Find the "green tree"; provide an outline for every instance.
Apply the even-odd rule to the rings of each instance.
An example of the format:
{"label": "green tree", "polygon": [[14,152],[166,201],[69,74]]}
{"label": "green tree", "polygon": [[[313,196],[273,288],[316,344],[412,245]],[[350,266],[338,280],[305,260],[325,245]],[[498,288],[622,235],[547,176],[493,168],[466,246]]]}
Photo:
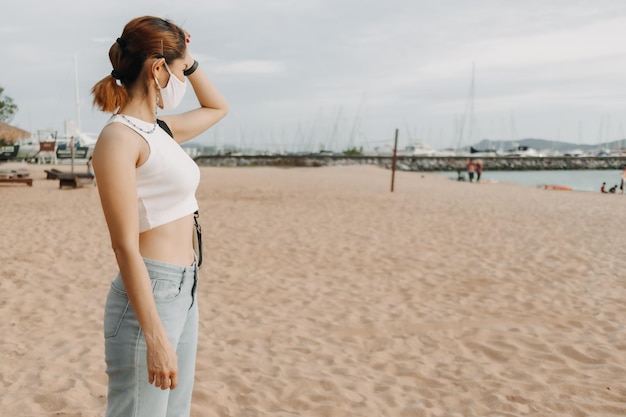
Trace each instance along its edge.
{"label": "green tree", "polygon": [[17,112],[18,108],[11,97],[4,95],[4,88],[0,87],[0,122],[9,123],[13,118]]}
{"label": "green tree", "polygon": [[360,148],[355,147],[351,147],[343,151],[343,154],[346,156],[362,156],[363,154],[363,147],[358,147]]}

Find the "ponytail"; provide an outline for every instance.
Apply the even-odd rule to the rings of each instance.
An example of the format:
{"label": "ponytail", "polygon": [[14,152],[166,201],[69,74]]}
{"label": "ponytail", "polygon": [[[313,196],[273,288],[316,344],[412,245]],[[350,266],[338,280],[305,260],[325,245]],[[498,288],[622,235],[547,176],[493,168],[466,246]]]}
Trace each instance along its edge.
{"label": "ponytail", "polygon": [[128,100],[128,91],[123,86],[119,85],[117,80],[112,75],[108,75],[97,83],[96,83],[92,89],[92,93],[94,97],[93,101],[94,105],[98,107],[101,110],[108,113],[113,113],[118,109],[126,104]]}

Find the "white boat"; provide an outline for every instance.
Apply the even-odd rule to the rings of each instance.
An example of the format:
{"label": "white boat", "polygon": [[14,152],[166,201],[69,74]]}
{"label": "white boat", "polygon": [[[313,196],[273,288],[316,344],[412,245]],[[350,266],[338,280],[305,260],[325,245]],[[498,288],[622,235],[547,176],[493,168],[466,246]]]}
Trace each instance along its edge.
{"label": "white boat", "polygon": [[587,152],[584,151],[580,149],[574,149],[572,150],[567,151],[562,155],[566,156],[577,157],[582,157],[587,156]]}
{"label": "white boat", "polygon": [[63,157],[64,150],[69,149],[73,146],[76,150],[80,149],[77,160],[86,160],[92,155],[97,139],[90,135],[78,130],[73,120],[66,120],[65,125],[65,131],[63,135],[59,135],[56,131],[46,130],[37,131],[28,138],[18,141],[19,149],[17,157],[18,159],[41,163],[43,162],[58,163],[57,159],[68,159]]}
{"label": "white boat", "polygon": [[364,155],[371,156],[371,155],[376,156],[392,156],[393,154],[393,146],[391,146],[386,144],[381,146],[373,148],[373,151],[366,151],[365,150]]}
{"label": "white boat", "polygon": [[433,156],[438,152],[429,146],[424,144],[420,142],[416,142],[405,146],[405,148],[398,153],[404,156]]}
{"label": "white boat", "polygon": [[535,149],[531,148],[527,146],[518,146],[504,153],[503,156],[508,157],[544,157],[545,155]]}

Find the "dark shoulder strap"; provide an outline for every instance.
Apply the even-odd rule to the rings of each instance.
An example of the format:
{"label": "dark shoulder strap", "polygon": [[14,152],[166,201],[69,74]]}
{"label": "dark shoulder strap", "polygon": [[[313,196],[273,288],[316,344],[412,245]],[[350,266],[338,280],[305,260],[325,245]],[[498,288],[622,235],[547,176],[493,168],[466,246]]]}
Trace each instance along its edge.
{"label": "dark shoulder strap", "polygon": [[157,122],[160,127],[170,136],[173,138],[173,135],[169,127],[163,120],[157,119]]}

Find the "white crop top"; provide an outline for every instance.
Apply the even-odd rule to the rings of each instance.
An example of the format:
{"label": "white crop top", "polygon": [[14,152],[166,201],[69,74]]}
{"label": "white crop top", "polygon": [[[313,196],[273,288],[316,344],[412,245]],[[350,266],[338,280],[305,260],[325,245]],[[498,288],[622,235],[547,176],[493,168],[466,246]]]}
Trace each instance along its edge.
{"label": "white crop top", "polygon": [[144,133],[136,127],[149,131],[154,125],[133,117],[124,116],[132,121],[130,122],[120,115],[114,115],[107,124],[117,122],[124,124],[132,129],[142,136],[149,146],[150,153],[146,161],[136,169],[137,200],[138,204],[139,232],[143,232],[168,223],[193,213],[199,209],[195,195],[200,179],[200,171],[197,165],[161,125],[167,127],[162,120],[152,133]]}

